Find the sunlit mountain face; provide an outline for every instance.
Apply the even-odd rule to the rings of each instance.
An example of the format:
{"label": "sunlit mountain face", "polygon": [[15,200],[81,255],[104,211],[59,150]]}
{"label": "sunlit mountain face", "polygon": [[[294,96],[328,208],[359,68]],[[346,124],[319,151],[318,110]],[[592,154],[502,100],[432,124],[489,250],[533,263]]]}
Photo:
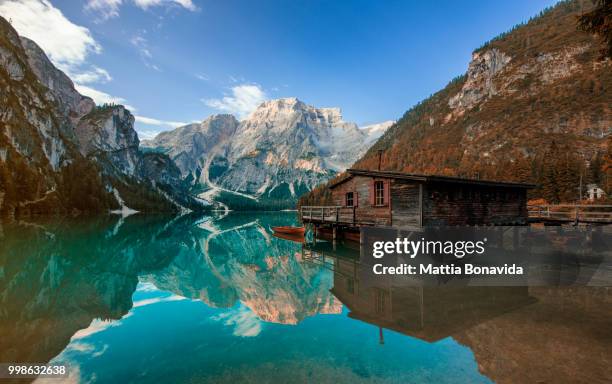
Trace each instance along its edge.
{"label": "sunlit mountain face", "polygon": [[132,383],[185,382],[484,382],[576,382],[605,383],[611,377],[608,368],[612,359],[612,298],[609,288],[485,287],[423,288],[360,282],[359,251],[338,246],[329,253],[306,248],[300,243],[273,237],[271,226],[296,224],[295,213],[238,213],[221,216],[134,216],[5,224],[0,229],[0,361],[66,363],[70,382]]}

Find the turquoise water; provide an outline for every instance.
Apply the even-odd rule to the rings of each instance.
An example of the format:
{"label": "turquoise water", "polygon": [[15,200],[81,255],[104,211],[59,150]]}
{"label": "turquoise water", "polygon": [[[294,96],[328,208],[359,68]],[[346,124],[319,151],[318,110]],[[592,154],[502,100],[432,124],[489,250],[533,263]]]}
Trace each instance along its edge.
{"label": "turquoise water", "polygon": [[[537,339],[543,335],[554,338],[557,349],[567,343],[576,352],[587,352],[598,357],[599,364],[591,362],[587,372],[574,367],[571,373],[595,382],[606,379],[611,344],[609,312],[610,296],[608,290],[560,292],[519,289],[436,290],[416,291],[411,288],[364,287],[353,274],[349,249],[338,259],[305,252],[301,244],[273,237],[271,226],[297,224],[295,212],[258,214],[235,213],[222,217],[184,217],[137,216],[5,224],[0,233],[0,362],[48,362],[67,365],[71,376],[65,382],[102,383],[299,382],[485,383],[494,381],[525,382],[517,379],[568,377],[562,366],[566,355],[552,351],[540,364],[559,364],[558,370],[520,374],[521,364],[531,371],[547,344]],[[552,319],[561,314],[566,318],[561,333]],[[568,311],[568,297],[574,310]]]}

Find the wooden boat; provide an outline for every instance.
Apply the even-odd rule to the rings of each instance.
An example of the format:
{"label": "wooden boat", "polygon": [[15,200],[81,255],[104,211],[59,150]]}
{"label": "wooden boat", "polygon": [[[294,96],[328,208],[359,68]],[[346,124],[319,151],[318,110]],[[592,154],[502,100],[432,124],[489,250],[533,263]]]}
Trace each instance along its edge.
{"label": "wooden boat", "polygon": [[277,226],[279,227],[272,227],[272,230],[277,233],[279,233],[291,235],[302,235],[306,232],[304,227],[283,226]]}
{"label": "wooden boat", "polygon": [[279,232],[274,232],[273,235],[274,237],[279,238],[281,239],[303,244],[305,239],[303,234],[287,234]]}

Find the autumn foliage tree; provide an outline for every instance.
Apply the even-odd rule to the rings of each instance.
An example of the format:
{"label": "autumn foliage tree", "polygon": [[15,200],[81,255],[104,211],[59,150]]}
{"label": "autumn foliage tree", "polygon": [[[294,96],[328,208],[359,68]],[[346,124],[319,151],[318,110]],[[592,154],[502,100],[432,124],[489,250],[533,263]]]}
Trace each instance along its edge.
{"label": "autumn foliage tree", "polygon": [[604,48],[602,48],[601,53],[602,59],[608,58],[612,58],[612,0],[598,0],[596,8],[589,12],[582,15],[578,18],[578,26],[581,30],[598,36],[604,41]]}

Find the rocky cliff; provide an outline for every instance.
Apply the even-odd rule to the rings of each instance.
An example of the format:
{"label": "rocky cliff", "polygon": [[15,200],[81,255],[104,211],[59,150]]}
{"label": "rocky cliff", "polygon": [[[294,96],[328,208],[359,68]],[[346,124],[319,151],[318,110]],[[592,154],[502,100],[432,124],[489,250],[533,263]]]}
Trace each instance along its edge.
{"label": "rocky cliff", "polygon": [[600,59],[601,41],[596,37],[577,29],[577,16],[594,6],[590,1],[563,1],[539,15],[492,40],[476,50],[465,74],[450,82],[448,86],[412,108],[356,163],[354,167],[375,169],[378,165],[377,150],[383,150],[382,168],[388,170],[536,182],[542,187],[534,192],[552,201],[576,199],[580,175],[592,177],[592,182],[601,183],[601,158],[610,153],[612,126],[611,94],[612,84],[612,62]]}
{"label": "rocky cliff", "polygon": [[206,161],[209,154],[218,148],[222,149],[236,132],[239,122],[234,116],[225,114],[211,116],[200,123],[196,123],[183,126],[171,131],[161,133],[151,140],[143,142],[144,146],[150,150],[167,154],[174,160],[184,177],[194,184],[202,177],[202,171],[207,165]]}
{"label": "rocky cliff", "polygon": [[[70,79],[53,65],[42,50],[32,41],[19,36],[5,19],[0,18],[0,81],[3,91],[0,97],[0,215],[9,216],[38,213],[100,212],[127,207],[141,211],[174,211],[199,208],[203,205],[189,195],[174,164],[162,155],[146,156],[139,150],[139,140],[133,127],[134,117],[122,106],[96,106],[93,100],[78,93]],[[150,169],[159,168],[161,163],[167,167],[152,175]]]}
{"label": "rocky cliff", "polygon": [[177,164],[186,178],[195,185],[210,189],[203,197],[224,201],[235,207],[246,204],[261,207],[292,207],[297,197],[346,168],[360,156],[392,123],[387,122],[360,129],[356,124],[344,121],[339,108],[315,108],[293,97],[263,102],[250,116],[240,122],[231,115],[215,115],[199,124],[192,124],[159,134],[154,140],[143,143],[146,147],[168,154]]}

